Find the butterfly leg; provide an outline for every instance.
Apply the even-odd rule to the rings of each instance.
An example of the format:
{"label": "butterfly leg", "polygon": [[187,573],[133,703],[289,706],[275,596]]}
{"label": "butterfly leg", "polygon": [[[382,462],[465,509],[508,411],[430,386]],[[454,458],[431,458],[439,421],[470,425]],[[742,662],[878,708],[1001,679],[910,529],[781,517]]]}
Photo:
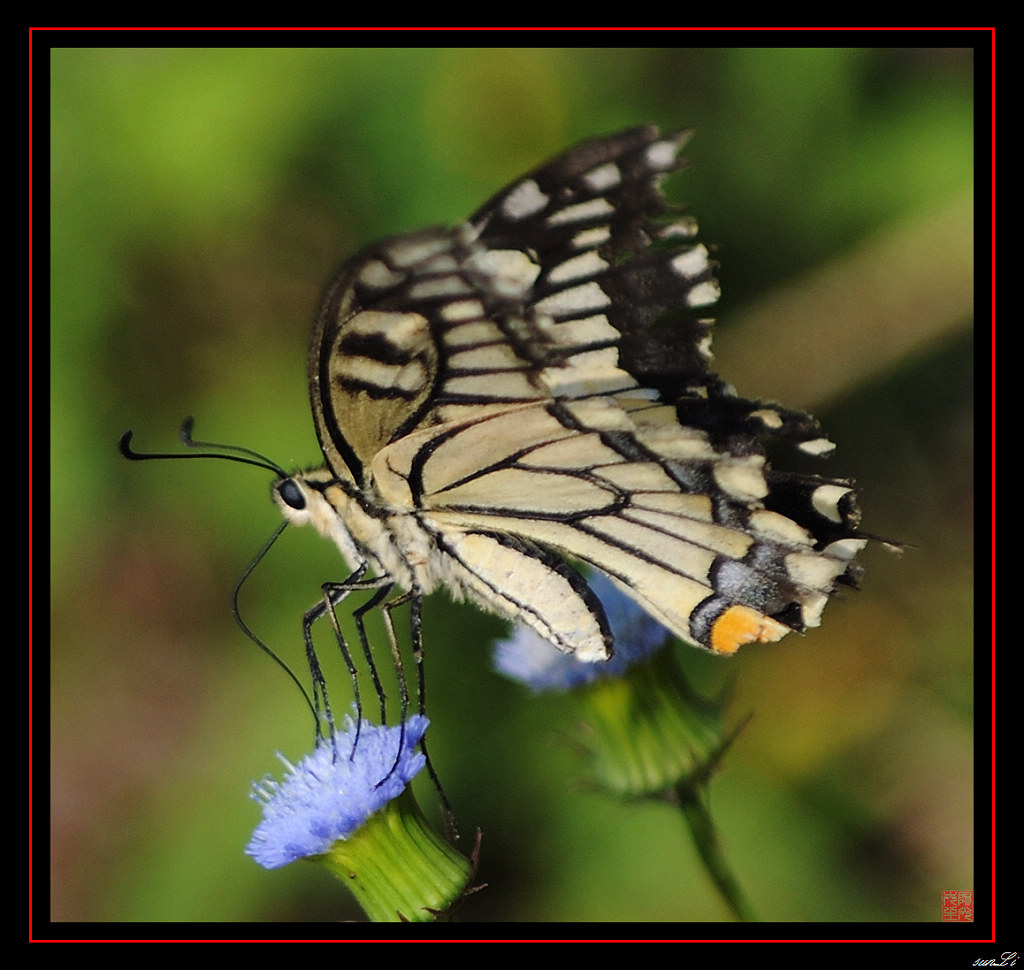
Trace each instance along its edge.
{"label": "butterfly leg", "polygon": [[[314,623],[326,613],[334,618],[333,624],[337,629],[337,622],[333,610],[329,604],[328,594],[325,593],[325,599],[305,613],[303,619],[303,634],[307,661],[311,674],[313,685],[314,711],[316,722],[316,739],[317,745],[326,739],[323,725],[327,725],[327,737],[334,738],[336,734],[335,723],[331,709],[325,680],[312,638],[312,628]],[[357,712],[361,709],[354,664],[340,631],[336,630],[336,635],[339,639],[340,648],[353,680]]]}
{"label": "butterfly leg", "polygon": [[[356,742],[362,717],[362,706],[359,689],[357,669],[337,618],[336,606],[351,593],[367,590],[378,590],[370,602],[378,602],[392,587],[387,577],[365,580],[361,578],[367,569],[364,563],[347,579],[340,583],[330,583],[322,585],[322,599],[303,616],[303,633],[308,665],[312,674],[316,704],[317,720],[317,740],[324,740],[322,724],[326,723],[329,736],[333,739],[335,735],[335,723],[328,697],[325,678],[322,672],[312,636],[313,625],[326,614],[329,620],[342,656],[352,680],[357,721],[356,728]],[[361,622],[357,622],[363,647],[378,694],[383,693]]]}
{"label": "butterfly leg", "polygon": [[[427,713],[424,654],[422,636],[422,593],[416,588],[399,596],[384,605],[383,611],[388,620],[388,625],[395,651],[396,663],[400,663],[390,614],[392,610],[408,602],[410,606],[410,633],[413,657],[416,668],[416,686],[418,698],[418,713],[425,717]],[[440,799],[446,832],[450,842],[455,843],[459,837],[453,810],[434,765],[424,736],[421,740],[419,746],[425,758],[427,770]],[[404,726],[408,704],[408,695],[405,685],[405,679],[402,675],[403,704],[402,721]]]}
{"label": "butterfly leg", "polygon": [[[353,610],[353,615],[361,645],[374,685],[380,706],[380,715],[381,725],[387,722],[386,704],[386,694],[374,658],[365,626],[365,614],[381,606],[393,589],[393,583],[388,582],[379,587],[375,593],[367,602]],[[396,640],[390,617],[385,606],[381,611],[384,616],[391,651],[402,698],[401,719],[403,723],[407,709],[407,692]]]}
{"label": "butterfly leg", "polygon": [[[404,728],[410,704],[409,690],[393,616],[394,610],[408,603],[410,607],[410,631],[413,656],[416,667],[416,683],[419,713],[426,715],[426,696],[424,655],[422,639],[422,596],[418,589],[388,599],[395,585],[387,576],[363,580],[364,566],[344,582],[323,584],[323,599],[306,614],[303,625],[307,652],[318,695],[322,697],[326,720],[333,734],[333,719],[327,699],[325,682],[312,641],[312,625],[323,616],[327,615],[343,658],[352,679],[358,720],[362,713],[356,666],[336,614],[336,608],[350,593],[373,590],[373,596],[352,611],[361,645],[381,707],[381,724],[386,722],[386,697],[365,626],[365,617],[371,611],[379,608],[384,621],[398,686],[400,703],[399,722],[400,730],[399,755],[404,746]],[[452,809],[423,738],[420,743],[428,771],[442,804],[442,811],[450,841],[459,839]],[[390,776],[398,762],[398,757],[382,781]]]}
{"label": "butterfly leg", "polygon": [[[400,736],[395,763],[388,773],[388,777],[397,765],[404,747],[404,735],[405,723],[408,715],[409,699],[408,684],[395,630],[393,615],[393,610],[414,598],[411,593],[403,593],[391,601],[384,601],[393,588],[390,586],[380,591],[382,595],[375,596],[357,612],[357,623],[362,631],[362,613],[382,603],[381,613],[384,620],[400,696],[400,710],[399,714]],[[383,690],[379,692],[382,705],[381,719],[383,724],[385,719]],[[366,643],[365,631],[362,635],[365,647]]]}

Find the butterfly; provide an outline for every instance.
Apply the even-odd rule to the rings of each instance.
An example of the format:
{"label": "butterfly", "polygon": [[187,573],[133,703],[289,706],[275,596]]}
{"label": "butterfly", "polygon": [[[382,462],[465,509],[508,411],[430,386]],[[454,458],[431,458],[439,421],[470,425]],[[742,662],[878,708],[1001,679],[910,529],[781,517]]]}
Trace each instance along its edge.
{"label": "butterfly", "polygon": [[667,206],[661,190],[662,178],[686,164],[680,152],[690,132],[641,127],[586,141],[518,179],[455,228],[430,228],[376,242],[351,258],[325,290],[307,359],[309,390],[324,466],[277,481],[274,497],[288,523],[310,524],[336,544],[356,576],[372,572],[388,590],[396,586],[417,598],[438,589],[528,628],[584,662],[608,659],[615,647],[605,612],[576,563],[601,571],[681,640],[722,655],[817,625],[836,584],[855,585],[861,571],[854,558],[866,542],[850,482],[774,470],[766,463],[764,441],[778,438],[816,456],[833,449],[811,416],[779,405],[744,399],[709,369],[711,321],[704,315],[719,295],[714,264],[690,217]]}

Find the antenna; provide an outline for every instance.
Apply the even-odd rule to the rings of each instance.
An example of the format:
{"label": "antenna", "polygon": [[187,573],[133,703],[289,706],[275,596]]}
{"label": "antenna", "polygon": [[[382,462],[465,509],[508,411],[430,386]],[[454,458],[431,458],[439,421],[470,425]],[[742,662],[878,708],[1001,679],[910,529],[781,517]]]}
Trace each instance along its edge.
{"label": "antenna", "polygon": [[279,478],[289,478],[288,473],[275,463],[253,450],[237,446],[217,443],[197,441],[192,437],[194,418],[188,416],[183,421],[179,432],[183,444],[189,448],[204,448],[217,450],[192,454],[164,453],[144,453],[135,451],[131,448],[132,430],[127,430],[121,435],[118,445],[120,453],[126,458],[133,461],[208,458],[215,458],[253,465],[275,473]]}

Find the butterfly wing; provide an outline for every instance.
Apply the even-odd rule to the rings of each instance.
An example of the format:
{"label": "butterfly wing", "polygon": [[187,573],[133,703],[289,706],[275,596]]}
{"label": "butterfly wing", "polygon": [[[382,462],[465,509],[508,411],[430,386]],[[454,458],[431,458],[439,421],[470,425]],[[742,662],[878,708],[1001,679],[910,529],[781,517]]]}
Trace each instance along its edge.
{"label": "butterfly wing", "polygon": [[[415,433],[385,449],[375,464],[375,477],[390,503],[418,508],[420,517],[440,537],[480,533],[513,536],[566,554],[602,570],[666,626],[691,643],[729,654],[745,642],[777,640],[787,632],[816,625],[835,582],[855,579],[851,559],[864,540],[848,534],[832,517],[852,493],[845,483],[813,479],[801,481],[807,501],[803,524],[766,505],[770,490],[760,454],[732,455],[715,451],[705,433],[670,422],[663,406],[627,404],[606,397],[541,403]],[[537,579],[507,568],[506,589],[516,583],[526,598]],[[477,560],[462,553],[459,561],[471,570]],[[827,541],[816,539],[812,524]]]}
{"label": "butterfly wing", "polygon": [[835,583],[855,581],[854,554],[862,545],[852,491],[846,482],[777,473],[766,466],[762,438],[781,437],[817,454],[830,449],[813,420],[802,413],[739,398],[709,371],[709,322],[693,314],[718,298],[713,266],[689,219],[666,211],[659,181],[682,164],[678,153],[687,135],[642,128],[587,142],[513,183],[455,230],[432,229],[378,243],[353,261],[326,296],[310,358],[311,396],[325,455],[334,474],[353,481],[384,508],[413,517],[430,539],[419,537],[416,556],[435,561],[435,576],[494,611],[523,619],[557,645],[592,659],[606,654],[609,640],[602,610],[580,579],[549,551],[555,550],[600,568],[674,632],[692,643],[724,653],[816,624]]}

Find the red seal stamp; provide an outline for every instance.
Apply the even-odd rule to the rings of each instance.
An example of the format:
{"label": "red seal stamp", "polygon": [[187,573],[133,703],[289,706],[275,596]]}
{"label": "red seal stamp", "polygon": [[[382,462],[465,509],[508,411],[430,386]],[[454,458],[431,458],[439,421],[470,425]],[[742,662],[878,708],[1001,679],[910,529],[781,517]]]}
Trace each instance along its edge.
{"label": "red seal stamp", "polygon": [[951,890],[942,892],[942,921],[952,921],[973,922],[973,892]]}

